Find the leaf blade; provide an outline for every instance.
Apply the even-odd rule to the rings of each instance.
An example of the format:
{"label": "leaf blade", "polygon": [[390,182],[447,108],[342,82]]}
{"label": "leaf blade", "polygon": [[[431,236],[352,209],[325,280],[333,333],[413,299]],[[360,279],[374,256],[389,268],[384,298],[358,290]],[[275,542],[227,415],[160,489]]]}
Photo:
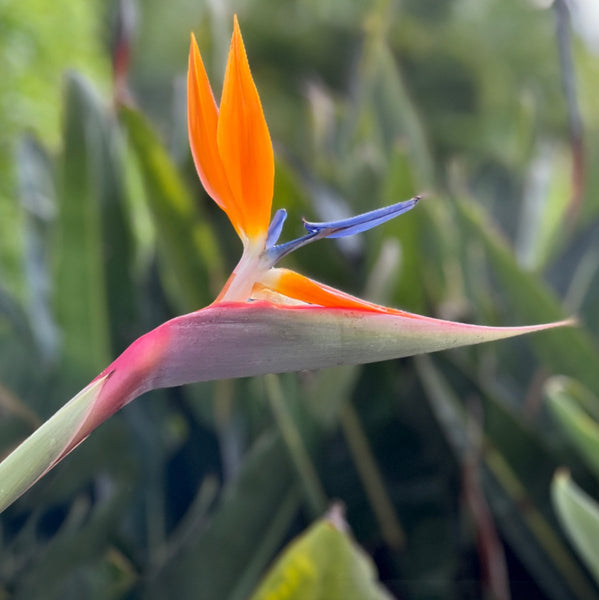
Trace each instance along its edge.
{"label": "leaf blade", "polygon": [[564,529],[598,583],[599,583],[599,504],[591,498],[574,483],[566,471],[557,471],[551,489],[552,497],[556,511]]}

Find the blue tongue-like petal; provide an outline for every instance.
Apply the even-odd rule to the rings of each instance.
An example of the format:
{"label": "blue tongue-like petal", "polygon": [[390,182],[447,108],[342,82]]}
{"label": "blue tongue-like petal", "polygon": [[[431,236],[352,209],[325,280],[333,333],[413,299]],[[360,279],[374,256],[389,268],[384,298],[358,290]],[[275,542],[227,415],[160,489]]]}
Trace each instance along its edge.
{"label": "blue tongue-like petal", "polygon": [[332,238],[340,238],[363,232],[375,227],[395,217],[412,209],[417,203],[422,196],[417,196],[409,200],[401,202],[365,213],[349,218],[341,220],[326,222],[309,222],[304,220],[304,226],[309,233],[317,233],[325,231],[329,231],[325,237]]}
{"label": "blue tongue-like petal", "polygon": [[304,226],[309,233],[299,238],[279,245],[275,244],[281,232],[286,213],[284,209],[279,209],[273,218],[268,230],[265,255],[271,266],[288,254],[301,247],[316,240],[327,238],[341,238],[366,231],[412,209],[422,197],[417,195],[414,198],[352,217],[335,221],[314,223],[303,220]]}
{"label": "blue tongue-like petal", "polygon": [[270,224],[267,232],[266,247],[267,249],[275,245],[279,238],[282,231],[283,225],[287,217],[287,213],[285,209],[278,209],[275,214]]}

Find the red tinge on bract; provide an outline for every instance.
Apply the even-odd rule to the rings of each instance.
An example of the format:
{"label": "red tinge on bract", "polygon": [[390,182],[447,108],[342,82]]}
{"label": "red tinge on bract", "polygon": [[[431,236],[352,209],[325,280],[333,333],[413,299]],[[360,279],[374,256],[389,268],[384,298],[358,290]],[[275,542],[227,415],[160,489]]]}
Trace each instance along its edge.
{"label": "red tinge on bract", "polygon": [[274,160],[271,140],[256,87],[252,78],[238,23],[235,17],[233,33],[224,80],[220,109],[216,105],[195,38],[192,33],[189,61],[188,82],[188,121],[190,145],[198,174],[207,192],[226,213],[244,243],[265,238],[270,216],[274,181]]}

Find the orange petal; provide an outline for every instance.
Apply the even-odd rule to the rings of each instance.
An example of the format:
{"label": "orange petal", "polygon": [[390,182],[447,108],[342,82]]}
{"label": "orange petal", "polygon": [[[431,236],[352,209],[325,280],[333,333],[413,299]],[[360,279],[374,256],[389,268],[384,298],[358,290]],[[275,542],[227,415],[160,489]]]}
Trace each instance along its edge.
{"label": "orange petal", "polygon": [[324,307],[367,310],[373,312],[418,318],[419,316],[396,309],[390,308],[366,301],[331,287],[308,278],[296,272],[286,269],[271,269],[264,277],[258,285],[262,285],[268,289],[292,299]]}
{"label": "orange petal", "polygon": [[217,145],[235,203],[233,210],[227,210],[230,218],[236,228],[245,232],[248,238],[256,238],[265,236],[269,225],[274,179],[274,158],[270,137],[257,90],[253,81],[236,16],[224,82],[217,128]]}
{"label": "orange petal", "polygon": [[233,198],[218,151],[217,138],[218,111],[201,56],[194,36],[192,33],[190,49],[187,86],[188,104],[188,128],[190,145],[195,165],[201,181],[206,191],[228,215],[235,226],[235,220],[230,216],[236,214]]}

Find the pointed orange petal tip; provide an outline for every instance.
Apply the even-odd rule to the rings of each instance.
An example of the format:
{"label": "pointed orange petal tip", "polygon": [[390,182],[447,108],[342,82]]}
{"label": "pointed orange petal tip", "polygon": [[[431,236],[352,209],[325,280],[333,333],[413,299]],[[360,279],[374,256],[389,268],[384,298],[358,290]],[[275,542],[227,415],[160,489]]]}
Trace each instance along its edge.
{"label": "pointed orange petal tip", "polygon": [[188,69],[187,88],[188,131],[190,146],[195,166],[201,181],[206,191],[219,206],[224,210],[235,225],[234,217],[236,213],[232,196],[224,168],[218,150],[216,138],[217,134],[218,110],[195,37],[192,32],[191,37]]}
{"label": "pointed orange petal tip", "polygon": [[234,209],[227,212],[235,227],[246,234],[247,238],[265,238],[270,219],[274,180],[274,157],[270,136],[257,90],[252,77],[237,18],[235,17],[231,43],[225,75],[217,128],[217,146],[232,194]]}
{"label": "pointed orange petal tip", "polygon": [[260,282],[265,288],[290,299],[327,308],[337,308],[359,310],[377,313],[399,315],[414,318],[424,318],[419,315],[415,315],[407,312],[375,304],[361,299],[311,279],[291,270],[280,268],[269,271]]}

